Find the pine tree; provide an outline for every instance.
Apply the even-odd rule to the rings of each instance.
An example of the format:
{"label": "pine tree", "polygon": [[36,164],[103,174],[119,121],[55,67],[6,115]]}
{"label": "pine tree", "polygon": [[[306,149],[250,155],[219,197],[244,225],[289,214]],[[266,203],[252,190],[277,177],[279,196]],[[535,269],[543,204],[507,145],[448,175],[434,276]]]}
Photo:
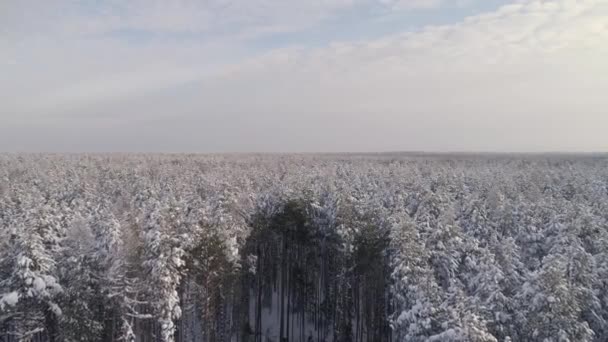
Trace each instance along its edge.
{"label": "pine tree", "polygon": [[3,311],[8,311],[11,316],[19,340],[26,340],[30,338],[36,333],[44,331],[52,342],[57,336],[57,319],[62,313],[56,299],[63,289],[57,281],[57,273],[55,257],[60,249],[59,242],[60,238],[59,233],[61,228],[57,226],[57,218],[53,209],[48,206],[43,205],[39,210],[27,212],[21,224],[10,228],[8,260],[11,265],[8,277],[1,281],[1,287],[6,291],[0,299]]}
{"label": "pine tree", "polygon": [[146,215],[142,239],[144,251],[144,260],[143,265],[148,273],[146,277],[150,299],[155,309],[161,332],[161,341],[166,342],[174,342],[175,322],[181,315],[181,309],[179,305],[179,296],[177,292],[182,276],[185,252],[182,248],[179,237],[174,235],[171,231],[179,218],[179,208],[163,208],[158,204],[154,204]]}
{"label": "pine tree", "polygon": [[580,282],[573,280],[574,261],[578,257],[576,251],[571,250],[566,254],[557,253],[549,255],[543,259],[543,266],[537,271],[530,274],[529,278],[522,287],[518,296],[522,302],[521,307],[526,309],[519,318],[520,327],[525,327],[525,338],[533,340],[560,341],[592,341],[594,333],[589,326],[582,318],[584,307],[581,296],[585,292]]}

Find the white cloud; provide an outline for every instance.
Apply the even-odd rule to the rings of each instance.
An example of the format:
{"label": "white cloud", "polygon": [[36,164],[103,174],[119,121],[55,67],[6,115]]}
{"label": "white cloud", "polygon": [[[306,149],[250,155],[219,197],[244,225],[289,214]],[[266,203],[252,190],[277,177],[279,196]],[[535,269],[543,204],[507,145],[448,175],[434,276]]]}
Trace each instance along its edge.
{"label": "white cloud", "polygon": [[[608,150],[608,140],[604,131],[608,124],[606,89],[608,83],[608,27],[608,0],[528,0],[511,4],[493,12],[468,18],[454,25],[432,27],[361,42],[336,42],[326,47],[274,49],[259,57],[209,66],[208,59],[219,60],[239,51],[222,45],[159,41],[137,46],[114,40],[81,41],[52,49],[49,40],[41,39],[39,46],[24,44],[7,55],[18,61],[6,73],[15,83],[0,83],[0,90],[6,98],[1,101],[12,114],[8,123],[23,125],[34,122],[51,122],[60,130],[111,128],[119,137],[112,142],[129,149],[134,145],[128,132],[136,130],[147,150],[167,150],[155,137],[164,133],[172,138],[171,150],[505,150]],[[87,146],[106,146],[101,137],[97,144],[92,140]],[[121,113],[120,119],[107,119],[108,113]],[[189,83],[185,90],[171,90],[185,83]]]}
{"label": "white cloud", "polygon": [[462,5],[480,0],[311,0],[307,1],[293,0],[252,0],[246,1],[224,0],[187,0],[177,1],[155,0],[133,0],[129,1],[109,0],[94,2],[76,2],[64,0],[45,2],[23,0],[3,2],[2,6],[0,27],[7,31],[15,31],[21,34],[56,33],[72,35],[100,34],[126,30],[145,31],[153,33],[198,33],[202,32],[223,33],[245,33],[250,30],[266,32],[289,31],[313,26],[323,20],[339,15],[342,11],[351,10],[359,6],[383,6],[395,10],[432,9],[445,5]]}
{"label": "white cloud", "polygon": [[394,9],[430,9],[439,7],[446,3],[450,3],[450,1],[438,0],[380,0],[381,3],[390,7]]}

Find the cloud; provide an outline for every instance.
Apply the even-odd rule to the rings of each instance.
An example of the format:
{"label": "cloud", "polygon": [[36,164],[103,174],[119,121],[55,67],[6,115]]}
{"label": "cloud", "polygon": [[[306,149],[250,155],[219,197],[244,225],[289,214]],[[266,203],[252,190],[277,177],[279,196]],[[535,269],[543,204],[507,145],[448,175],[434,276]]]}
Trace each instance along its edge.
{"label": "cloud", "polygon": [[[2,147],[12,143],[25,149],[36,149],[36,140],[26,141],[35,132],[44,142],[44,125],[63,139],[56,149],[68,148],[73,141],[82,142],[75,146],[88,150],[239,151],[439,150],[532,151],[555,150],[575,151],[608,150],[608,140],[604,132],[608,124],[606,93],[608,69],[608,2],[604,0],[528,0],[513,3],[494,11],[470,17],[453,25],[433,26],[362,41],[337,41],[322,47],[289,47],[273,49],[253,57],[245,55],[229,62],[229,57],[243,53],[239,48],[217,42],[167,41],[163,39],[136,45],[111,39],[72,41],[52,48],[52,41],[40,38],[38,45],[23,45],[7,55],[18,62],[5,72],[13,82],[0,84],[5,112],[11,112],[0,131]],[[114,138],[108,143],[97,130],[110,130]]]}
{"label": "cloud", "polygon": [[[243,39],[251,39],[263,35],[295,31],[312,26],[343,11],[370,4],[390,7],[429,8],[430,2],[422,0],[400,0],[405,6],[383,3],[379,0],[325,0],[301,1],[255,0],[244,2],[226,0],[182,1],[133,0],[128,2],[113,0],[98,2],[77,2],[65,1],[43,2],[25,0],[17,2],[4,2],[0,17],[0,27],[6,39],[0,44],[6,52],[0,59],[8,67],[4,74],[13,79],[12,83],[0,84],[8,106],[18,106],[22,112],[35,113],[44,108],[51,112],[57,112],[97,102],[171,86],[190,81],[219,64],[228,64],[246,55]],[[192,76],[186,76],[188,69],[192,69]]]}
{"label": "cloud", "polygon": [[314,0],[307,1],[291,0],[253,0],[245,1],[223,0],[189,0],[175,1],[153,0],[135,0],[129,1],[109,0],[94,2],[87,1],[79,2],[65,1],[41,2],[30,0],[14,2],[5,2],[3,6],[1,27],[8,31],[15,31],[21,34],[41,32],[72,35],[84,35],[131,31],[140,31],[159,34],[186,33],[244,33],[249,30],[275,32],[279,30],[290,31],[312,26],[324,20],[338,16],[343,12],[359,8],[366,8],[378,6],[397,11],[421,9],[434,9],[455,4],[461,6],[478,0]]}
{"label": "cloud", "polygon": [[[410,9],[433,9],[450,3],[450,1],[438,0],[380,0],[381,3],[392,8],[397,10]],[[459,5],[463,3],[462,1],[458,1]]]}

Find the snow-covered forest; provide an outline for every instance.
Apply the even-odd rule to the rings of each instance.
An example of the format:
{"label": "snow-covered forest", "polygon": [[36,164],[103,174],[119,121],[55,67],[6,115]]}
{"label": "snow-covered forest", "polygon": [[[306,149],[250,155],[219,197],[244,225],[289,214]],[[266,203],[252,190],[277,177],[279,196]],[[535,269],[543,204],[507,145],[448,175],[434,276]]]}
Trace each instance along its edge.
{"label": "snow-covered forest", "polygon": [[452,341],[535,341],[608,341],[608,160],[602,156],[553,156],[348,155],[32,155],[0,154],[0,341],[70,342],[75,341],[327,342]]}

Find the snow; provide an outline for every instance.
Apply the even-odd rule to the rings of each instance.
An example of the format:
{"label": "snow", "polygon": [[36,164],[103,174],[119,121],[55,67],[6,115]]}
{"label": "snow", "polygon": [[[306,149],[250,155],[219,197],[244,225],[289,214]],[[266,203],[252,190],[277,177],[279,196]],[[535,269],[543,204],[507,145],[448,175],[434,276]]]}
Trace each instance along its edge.
{"label": "snow", "polygon": [[56,316],[60,316],[62,315],[62,311],[60,307],[55,303],[50,303],[50,308],[51,312],[53,312]]}
{"label": "snow", "polygon": [[[385,251],[389,287],[368,302],[387,296],[393,301],[382,319],[392,324],[393,341],[608,341],[608,283],[608,232],[606,228],[608,205],[608,159],[604,157],[409,157],[401,155],[329,156],[202,156],[128,155],[120,156],[0,155],[0,174],[10,175],[11,184],[0,197],[0,309],[3,317],[31,312],[32,327],[44,327],[40,312],[48,308],[57,316],[61,315],[62,333],[70,334],[65,322],[77,322],[80,326],[101,327],[109,318],[118,325],[126,339],[150,340],[152,331],[170,342],[175,331],[196,331],[188,340],[207,341],[206,331],[222,332],[226,341],[237,335],[244,316],[253,324],[255,300],[237,304],[257,284],[245,284],[240,280],[278,277],[261,262],[280,264],[280,257],[266,258],[250,245],[257,223],[270,221],[282,212],[289,201],[303,203],[306,229],[313,229],[315,240],[338,240],[340,255],[352,257],[369,238],[363,235],[369,227],[390,237]],[[259,333],[277,340],[282,298],[275,278],[275,285],[265,284]],[[336,286],[335,295],[346,303],[340,310],[356,310],[343,294],[355,287],[353,265],[340,265],[340,275],[325,271],[311,274]],[[314,318],[306,317],[290,330],[299,336],[315,330]],[[117,312],[115,317],[97,317],[97,304],[112,305],[106,312]],[[326,289],[313,283],[311,299]],[[92,329],[79,340],[99,340]],[[375,260],[365,267],[376,271],[383,263]],[[292,308],[290,315],[297,321],[303,314]],[[318,301],[309,309],[318,315]],[[290,247],[295,256],[303,250]]]}
{"label": "snow", "polygon": [[34,290],[35,290],[40,293],[41,292],[42,292],[46,289],[46,285],[45,281],[41,278],[40,277],[36,277],[35,279],[34,277],[33,286]]}
{"label": "snow", "polygon": [[5,307],[10,306],[8,307],[13,307],[18,303],[19,299],[19,294],[15,291],[12,292],[4,294],[0,298],[0,310],[4,310]]}

